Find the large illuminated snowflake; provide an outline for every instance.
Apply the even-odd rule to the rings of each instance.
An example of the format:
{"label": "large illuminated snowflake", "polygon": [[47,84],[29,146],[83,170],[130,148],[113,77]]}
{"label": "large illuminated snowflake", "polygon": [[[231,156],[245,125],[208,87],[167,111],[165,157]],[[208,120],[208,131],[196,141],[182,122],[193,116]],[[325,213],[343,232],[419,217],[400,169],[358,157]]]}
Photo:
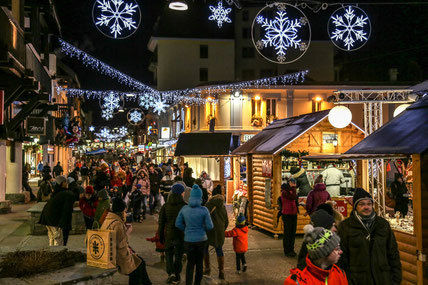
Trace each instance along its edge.
{"label": "large illuminated snowflake", "polygon": [[106,26],[110,28],[110,33],[114,38],[118,38],[118,36],[122,35],[122,30],[127,29],[130,31],[137,29],[137,22],[133,18],[133,14],[139,12],[138,5],[134,2],[136,4],[130,3],[126,3],[122,0],[97,0],[97,8],[101,9],[101,15],[98,17],[96,19],[95,25],[102,27],[102,26]]}
{"label": "large illuminated snowflake", "polygon": [[138,99],[139,105],[143,108],[147,110],[148,109],[153,105],[152,101],[149,96],[145,95],[140,95]]}
{"label": "large illuminated snowflake", "polygon": [[105,120],[109,120],[113,118],[113,114],[112,110],[108,109],[103,109],[102,112],[101,117]]}
{"label": "large illuminated snowflake", "polygon": [[369,18],[367,16],[362,10],[358,8],[359,16],[356,15],[355,11],[355,7],[350,6],[346,8],[342,8],[346,11],[343,15],[339,13],[335,12],[331,17],[332,23],[334,24],[335,30],[331,34],[331,38],[334,44],[336,40],[340,46],[342,43],[348,51],[354,49],[354,44],[358,41],[362,42],[358,48],[365,44],[368,39],[370,28]]}
{"label": "large illuminated snowflake", "polygon": [[285,62],[286,58],[286,53],[289,48],[301,49],[305,47],[300,38],[298,38],[298,29],[307,24],[307,20],[303,17],[299,19],[288,19],[285,7],[279,6],[274,19],[273,20],[269,20],[260,15],[256,18],[256,22],[265,30],[264,38],[256,43],[256,47],[259,49],[270,46],[275,48],[278,62]]}
{"label": "large illuminated snowflake", "polygon": [[107,128],[102,128],[100,131],[99,136],[103,138],[108,138],[110,135],[110,130]]}
{"label": "large illuminated snowflake", "polygon": [[159,115],[163,112],[165,112],[167,106],[165,102],[161,100],[157,101],[154,107],[154,110],[153,111]]}
{"label": "large illuminated snowflake", "polygon": [[139,123],[142,119],[142,115],[139,111],[135,110],[133,111],[129,114],[129,119],[132,123],[136,124]]}
{"label": "large illuminated snowflake", "polygon": [[126,136],[128,133],[128,129],[124,126],[123,126],[119,128],[118,133],[122,136]]}
{"label": "large illuminated snowflake", "polygon": [[109,111],[112,112],[120,107],[120,101],[121,101],[120,97],[116,95],[112,92],[109,92],[107,96],[103,97],[102,98],[102,107],[107,110],[111,110]]}
{"label": "large illuminated snowflake", "polygon": [[209,8],[212,12],[213,13],[208,19],[213,21],[217,21],[218,27],[221,28],[224,22],[225,23],[230,23],[232,22],[228,15],[231,11],[233,9],[229,8],[224,8],[223,5],[222,1],[219,1],[217,5],[217,7],[213,6],[209,6]]}

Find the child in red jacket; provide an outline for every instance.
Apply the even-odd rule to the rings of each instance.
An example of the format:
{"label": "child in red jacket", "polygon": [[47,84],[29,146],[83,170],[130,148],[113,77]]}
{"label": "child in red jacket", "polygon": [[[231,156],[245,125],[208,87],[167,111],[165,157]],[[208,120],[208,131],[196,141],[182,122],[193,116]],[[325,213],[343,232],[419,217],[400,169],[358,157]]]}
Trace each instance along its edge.
{"label": "child in red jacket", "polygon": [[233,237],[233,248],[236,254],[236,261],[237,273],[240,274],[241,272],[241,261],[242,263],[242,272],[246,272],[247,268],[245,257],[245,253],[248,249],[248,228],[246,225],[245,215],[241,214],[240,213],[236,220],[236,226],[230,231],[225,231],[225,237]]}
{"label": "child in red jacket", "polygon": [[163,243],[161,243],[160,238],[159,232],[157,231],[154,237],[150,238],[146,238],[146,240],[151,242],[155,242],[156,248],[156,252],[160,252],[160,258],[161,262],[164,262],[165,260],[165,244]]}

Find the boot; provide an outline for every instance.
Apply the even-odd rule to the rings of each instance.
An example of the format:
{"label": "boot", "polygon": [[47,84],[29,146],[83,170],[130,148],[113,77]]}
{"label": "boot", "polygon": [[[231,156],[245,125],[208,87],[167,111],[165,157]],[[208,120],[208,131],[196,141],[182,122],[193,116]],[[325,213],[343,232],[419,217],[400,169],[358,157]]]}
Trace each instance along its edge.
{"label": "boot", "polygon": [[211,271],[210,266],[210,258],[209,253],[204,255],[204,268],[203,275],[208,276],[210,276]]}
{"label": "boot", "polygon": [[224,256],[220,256],[222,257],[217,257],[218,262],[219,278],[220,280],[224,280],[225,279],[224,272],[225,274],[224,269]]}

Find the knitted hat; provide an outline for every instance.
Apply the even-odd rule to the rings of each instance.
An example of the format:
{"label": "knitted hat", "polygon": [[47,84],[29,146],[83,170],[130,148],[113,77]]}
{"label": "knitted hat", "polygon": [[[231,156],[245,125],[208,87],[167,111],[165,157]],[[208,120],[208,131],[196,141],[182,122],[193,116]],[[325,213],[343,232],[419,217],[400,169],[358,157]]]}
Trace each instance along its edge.
{"label": "knitted hat", "polygon": [[328,203],[325,203],[321,204],[317,207],[316,211],[318,210],[322,210],[326,211],[329,215],[333,216],[334,215],[333,206]]}
{"label": "knitted hat", "polygon": [[112,200],[112,212],[116,213],[120,213],[123,212],[126,208],[126,204],[124,200],[120,198],[117,197]]}
{"label": "knitted hat", "polygon": [[219,194],[222,194],[221,187],[221,185],[217,185],[213,190],[212,192],[212,196]]}
{"label": "knitted hat", "polygon": [[110,199],[109,198],[107,191],[104,189],[103,189],[97,192],[97,196],[103,199],[104,200]]}
{"label": "knitted hat", "polygon": [[61,185],[62,183],[67,181],[67,179],[63,176],[57,176],[55,179],[55,181],[57,185]]}
{"label": "knitted hat", "polygon": [[141,189],[142,185],[141,184],[137,184],[134,186],[138,189]]}
{"label": "knitted hat", "polygon": [[327,229],[331,229],[335,221],[332,215],[328,214],[328,212],[322,209],[316,211],[310,216],[312,225],[315,227],[321,227]]}
{"label": "knitted hat", "polygon": [[244,225],[246,221],[245,216],[241,213],[240,213],[236,220],[236,225]]}
{"label": "knitted hat", "polygon": [[94,189],[91,185],[87,185],[89,186],[86,186],[85,191],[86,194],[94,194]]}
{"label": "knitted hat", "polygon": [[197,198],[202,199],[202,191],[198,185],[193,185],[190,195],[190,198]]}
{"label": "knitted hat", "polygon": [[171,189],[171,192],[175,194],[181,194],[183,193],[185,189],[184,186],[178,183],[177,183],[173,185]]}
{"label": "knitted hat", "polygon": [[315,228],[311,225],[306,225],[304,228],[305,235],[304,238],[304,242],[306,242],[306,246],[308,250],[308,254],[311,259],[316,260],[324,258],[330,255],[330,254],[340,243],[340,237],[335,233],[329,230],[319,227],[315,227]]}
{"label": "knitted hat", "polygon": [[354,209],[355,209],[358,203],[362,200],[368,199],[372,201],[373,203],[373,199],[371,195],[366,191],[362,188],[356,188],[353,197],[353,205]]}

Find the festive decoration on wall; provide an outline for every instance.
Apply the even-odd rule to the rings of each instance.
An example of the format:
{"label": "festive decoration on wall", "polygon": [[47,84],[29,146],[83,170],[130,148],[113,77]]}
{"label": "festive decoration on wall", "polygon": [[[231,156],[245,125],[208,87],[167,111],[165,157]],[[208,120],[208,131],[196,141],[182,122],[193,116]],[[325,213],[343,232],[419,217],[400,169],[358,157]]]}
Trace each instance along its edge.
{"label": "festive decoration on wall", "polygon": [[253,43],[259,53],[268,60],[273,62],[283,64],[290,63],[299,59],[307,50],[309,46],[311,38],[311,31],[309,22],[305,14],[298,8],[289,4],[283,3],[273,3],[261,9],[253,20],[252,31],[252,35]]}
{"label": "festive decoration on wall", "polygon": [[144,112],[140,109],[139,108],[135,108],[128,111],[127,116],[128,122],[132,124],[133,125],[138,125],[142,123],[145,117],[145,116]]}
{"label": "festive decoration on wall", "polygon": [[232,10],[231,8],[227,8],[223,7],[223,3],[222,0],[218,1],[217,6],[214,6],[210,5],[209,8],[211,10],[212,14],[208,19],[212,21],[216,21],[219,28],[221,28],[224,22],[225,23],[230,23],[232,22],[228,15]]}
{"label": "festive decoration on wall", "polygon": [[367,42],[371,32],[371,25],[368,16],[361,8],[353,6],[348,6],[337,9],[330,17],[328,25],[328,32],[331,40],[335,46],[342,50],[351,51],[359,49]]}
{"label": "festive decoration on wall", "polygon": [[66,145],[75,144],[79,142],[81,135],[81,130],[78,119],[76,118],[70,119],[68,115],[66,115],[62,120],[61,124],[57,127],[55,141],[59,144],[64,144]]}
{"label": "festive decoration on wall", "polygon": [[116,39],[122,39],[130,36],[138,29],[141,18],[141,13],[138,4],[133,0],[98,0],[94,3],[93,10],[93,20],[98,30],[106,36]]}

